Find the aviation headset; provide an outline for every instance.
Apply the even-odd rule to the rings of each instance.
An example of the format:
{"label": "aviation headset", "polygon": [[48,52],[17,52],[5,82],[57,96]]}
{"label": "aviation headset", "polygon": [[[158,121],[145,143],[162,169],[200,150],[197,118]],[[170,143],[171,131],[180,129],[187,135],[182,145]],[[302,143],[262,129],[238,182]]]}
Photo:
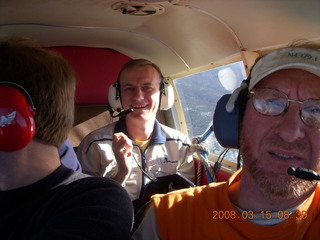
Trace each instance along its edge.
{"label": "aviation headset", "polygon": [[[166,81],[162,79],[160,83],[160,104],[159,109],[162,110],[167,110],[171,108],[174,102],[174,92],[172,86]],[[116,110],[120,112],[120,110],[124,107],[122,107],[120,91],[120,86],[119,81],[118,79],[116,83],[110,85],[108,95],[108,100],[111,107]]]}
{"label": "aviation headset", "polygon": [[246,104],[248,99],[248,85],[249,79],[243,81],[240,87],[235,90],[232,94],[227,94],[221,97],[217,103],[213,118],[213,127],[215,135],[220,145],[226,148],[232,148],[239,149],[239,136],[240,128],[245,109]]}
{"label": "aviation headset", "polygon": [[251,70],[251,73],[247,80],[243,81],[240,87],[231,94],[225,95],[218,101],[213,118],[213,126],[216,137],[221,146],[228,148],[239,148],[239,132],[246,105],[248,98],[248,90],[253,88],[263,78],[276,71],[284,69],[301,69],[312,73],[320,77],[320,54],[318,50],[311,49],[300,47],[289,47],[272,51],[272,52],[257,60]]}
{"label": "aviation headset", "polygon": [[23,148],[32,140],[35,133],[36,127],[34,118],[35,114],[35,108],[32,100],[30,95],[23,87],[18,84],[11,82],[0,82],[0,151],[11,152],[17,151]]}

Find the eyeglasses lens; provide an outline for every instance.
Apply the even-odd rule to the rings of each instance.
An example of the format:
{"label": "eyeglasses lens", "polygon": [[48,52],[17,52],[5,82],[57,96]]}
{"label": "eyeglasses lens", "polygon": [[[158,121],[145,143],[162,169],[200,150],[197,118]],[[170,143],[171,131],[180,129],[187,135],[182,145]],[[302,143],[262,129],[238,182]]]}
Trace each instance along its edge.
{"label": "eyeglasses lens", "polygon": [[307,100],[303,102],[296,100],[292,100],[288,98],[286,94],[282,92],[275,89],[261,88],[250,92],[253,94],[253,103],[255,110],[264,115],[273,116],[277,116],[282,114],[288,107],[290,101],[302,104],[300,111],[301,118],[305,124],[311,127],[316,128],[320,128],[320,100]]}
{"label": "eyeglasses lens", "polygon": [[288,97],[287,99],[286,95],[279,91],[272,89],[259,89],[256,91],[254,91],[253,105],[258,112],[264,115],[275,116],[280,115],[287,107],[288,101]]}
{"label": "eyeglasses lens", "polygon": [[301,117],[302,119],[308,126],[316,128],[320,128],[320,100],[308,100],[304,102],[301,108]]}

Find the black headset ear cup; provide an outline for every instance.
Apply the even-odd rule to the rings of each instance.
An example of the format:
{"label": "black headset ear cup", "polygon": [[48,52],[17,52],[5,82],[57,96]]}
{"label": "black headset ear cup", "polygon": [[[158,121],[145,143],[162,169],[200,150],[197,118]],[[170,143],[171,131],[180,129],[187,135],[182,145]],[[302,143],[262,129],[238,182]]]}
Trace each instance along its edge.
{"label": "black headset ear cup", "polygon": [[36,130],[36,127],[34,117],[35,113],[33,104],[31,99],[28,93],[21,87],[13,86],[13,83],[9,86],[2,83],[0,85],[0,151],[10,152],[17,151],[25,147],[32,140]]}
{"label": "black headset ear cup", "polygon": [[174,99],[175,97],[173,88],[168,82],[164,81],[163,81],[160,86],[160,92],[161,96],[159,109],[162,110],[166,110],[170,109],[173,105],[174,103]]}
{"label": "black headset ear cup", "polygon": [[118,83],[114,83],[109,86],[108,96],[108,100],[109,104],[113,109],[117,110],[122,109],[122,106],[120,96],[120,91]]}
{"label": "black headset ear cup", "polygon": [[233,111],[227,111],[226,106],[232,94],[227,94],[221,97],[217,103],[213,118],[213,127],[216,138],[222,147],[229,148],[239,149],[239,139],[241,124],[247,100],[247,96],[248,92],[247,87],[239,92],[239,94],[235,102]]}

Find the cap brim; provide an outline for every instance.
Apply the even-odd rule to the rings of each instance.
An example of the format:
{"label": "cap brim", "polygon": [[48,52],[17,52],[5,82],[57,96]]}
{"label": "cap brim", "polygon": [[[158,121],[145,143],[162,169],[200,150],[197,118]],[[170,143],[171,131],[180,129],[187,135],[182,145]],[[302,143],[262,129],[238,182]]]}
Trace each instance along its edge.
{"label": "cap brim", "polygon": [[250,90],[260,81],[267,76],[277,71],[285,69],[299,69],[307,71],[312,73],[320,77],[320,52],[316,50],[303,48],[283,48],[272,52],[260,59],[254,66],[251,72],[251,76],[250,80],[249,89]]}

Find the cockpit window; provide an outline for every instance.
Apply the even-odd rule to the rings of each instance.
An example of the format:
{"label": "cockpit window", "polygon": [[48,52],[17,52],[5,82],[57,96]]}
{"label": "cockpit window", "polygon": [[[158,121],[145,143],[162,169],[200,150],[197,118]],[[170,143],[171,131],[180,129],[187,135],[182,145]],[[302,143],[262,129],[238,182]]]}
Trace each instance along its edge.
{"label": "cockpit window", "polygon": [[[196,136],[200,136],[204,134],[208,128],[212,125],[213,114],[218,100],[225,94],[229,94],[240,85],[242,81],[246,78],[243,62],[238,62],[231,64],[205,71],[201,72],[174,80],[174,83],[177,90],[184,114],[187,126],[188,134],[191,139]],[[212,132],[206,140],[206,146],[210,149],[210,153],[218,156],[223,152],[224,148],[219,144]],[[225,158],[233,162],[237,161],[238,150],[229,150],[225,156]]]}

